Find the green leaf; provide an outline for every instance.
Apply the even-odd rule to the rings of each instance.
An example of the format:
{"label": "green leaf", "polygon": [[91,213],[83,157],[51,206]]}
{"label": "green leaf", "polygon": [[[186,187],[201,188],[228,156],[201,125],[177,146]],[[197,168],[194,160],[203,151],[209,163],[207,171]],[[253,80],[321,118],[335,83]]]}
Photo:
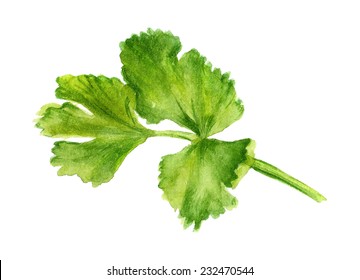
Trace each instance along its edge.
{"label": "green leaf", "polygon": [[148,30],[147,34],[141,32],[140,36],[134,35],[120,45],[122,50],[120,55],[123,66],[122,71],[125,81],[135,90],[137,98],[137,112],[150,123],[158,123],[163,120],[168,119],[173,121],[182,126],[190,129],[202,138],[205,138],[221,131],[240,118],[243,112],[243,104],[237,99],[233,81],[229,79],[229,74],[221,74],[220,69],[212,69],[211,64],[194,49],[186,53],[178,60],[177,56],[181,48],[181,44],[178,37],[173,36],[170,32]]}
{"label": "green leaf", "polygon": [[117,78],[107,78],[103,76],[96,77],[92,75],[75,76],[68,75],[57,78],[59,86],[56,91],[56,97],[75,102],[87,108],[83,110],[77,105],[67,101],[61,105],[55,104],[45,105],[40,111],[41,118],[37,120],[36,126],[42,129],[42,135],[61,138],[78,137],[90,137],[95,139],[84,143],[68,142],[64,141],[56,142],[53,150],[54,156],[51,160],[52,165],[61,167],[58,172],[59,175],[77,175],[85,182],[92,182],[95,187],[110,180],[127,155],[136,147],[152,135],[150,130],[143,127],[138,121],[134,111],[135,105],[135,96],[130,87],[123,85]]}
{"label": "green leaf", "polygon": [[[211,216],[215,218],[236,206],[238,200],[227,190],[235,187],[250,168],[263,174],[287,184],[318,202],[326,200],[320,193],[276,167],[264,161],[254,158],[254,141],[249,139],[227,142],[207,138],[223,130],[241,117],[244,109],[241,101],[237,99],[234,87],[234,81],[230,80],[228,73],[222,74],[220,70],[214,67],[194,48],[178,58],[181,47],[180,39],[169,32],[149,30],[145,33],[135,35],[120,44],[121,50],[120,57],[123,64],[122,72],[126,85],[116,78],[88,75],[73,76],[68,75],[57,78],[59,86],[56,90],[56,97],[67,101],[61,104],[47,104],[41,108],[36,126],[42,130],[42,134],[49,137],[66,138],[86,137],[92,139],[84,142],[57,141],[52,150],[54,156],[51,160],[52,166],[59,166],[58,175],[77,175],[85,182],[91,182],[95,186],[110,181],[128,154],[149,137],[160,136],[173,137],[188,140],[192,143],[176,154],[164,156],[160,164],[159,188],[163,189],[164,197],[183,219],[185,228],[194,224],[194,229],[198,231],[202,222]],[[169,130],[154,131],[144,127],[139,123],[135,111],[150,123],[158,123],[163,120],[168,119],[194,132],[175,131]]]}
{"label": "green leaf", "polygon": [[160,182],[159,186],[164,192],[164,197],[171,205],[175,210],[179,210],[180,217],[184,218],[184,226],[187,227],[194,223],[195,230],[199,229],[202,221],[211,216],[215,218],[224,213],[226,209],[230,210],[238,204],[236,198],[229,193],[225,188],[235,188],[239,181],[246,173],[250,168],[253,157],[254,142],[249,139],[245,139],[232,142],[227,142],[210,139],[205,139],[188,146],[176,154],[164,156],[160,164]]}

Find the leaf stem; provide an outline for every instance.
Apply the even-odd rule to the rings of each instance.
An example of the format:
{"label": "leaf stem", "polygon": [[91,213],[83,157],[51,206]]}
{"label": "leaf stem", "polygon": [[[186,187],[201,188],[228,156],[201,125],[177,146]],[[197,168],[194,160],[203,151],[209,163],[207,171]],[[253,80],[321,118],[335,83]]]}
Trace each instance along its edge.
{"label": "leaf stem", "polygon": [[197,139],[198,137],[197,135],[192,133],[179,131],[165,130],[163,131],[153,131],[153,136],[164,136],[168,137],[184,139],[186,140],[193,141]]}
{"label": "leaf stem", "polygon": [[253,165],[252,163],[252,168],[256,171],[265,175],[271,178],[276,179],[286,184],[287,184],[301,192],[318,202],[324,201],[327,199],[323,195],[318,192],[307,185],[291,176],[274,166],[261,160],[254,158]]}

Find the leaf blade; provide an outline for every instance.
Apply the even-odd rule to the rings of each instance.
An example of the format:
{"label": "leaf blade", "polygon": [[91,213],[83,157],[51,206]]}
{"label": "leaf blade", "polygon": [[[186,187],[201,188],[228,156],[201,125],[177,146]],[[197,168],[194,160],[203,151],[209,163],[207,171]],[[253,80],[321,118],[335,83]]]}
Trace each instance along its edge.
{"label": "leaf blade", "polygon": [[243,176],[250,168],[246,163],[248,155],[253,153],[253,140],[247,139],[231,142],[227,142],[211,139],[205,139],[197,143],[188,146],[178,153],[171,155],[164,156],[160,164],[159,186],[164,192],[163,196],[175,210],[179,210],[179,214],[184,220],[184,226],[187,227],[194,223],[194,230],[199,229],[202,221],[207,219],[211,216],[216,217],[235,207],[238,201],[225,188],[235,188],[239,181],[239,177]]}
{"label": "leaf blade", "polygon": [[228,74],[222,74],[218,68],[213,70],[210,63],[195,50],[185,53],[179,61],[177,56],[181,48],[179,38],[168,32],[150,30],[146,33],[142,33],[138,36],[134,35],[129,39],[122,43],[120,57],[123,64],[122,71],[124,79],[136,92],[137,104],[137,112],[150,123],[158,123],[163,120],[168,119],[191,130],[203,138],[210,136],[223,130],[241,117],[243,112],[243,104],[236,96],[234,85],[234,81],[230,80]]}
{"label": "leaf blade", "polygon": [[[92,182],[95,187],[110,180],[125,158],[134,148],[146,141],[147,137],[152,136],[152,131],[142,126],[138,121],[134,110],[135,106],[135,96],[131,88],[122,84],[120,80],[103,76],[83,75],[78,76],[66,75],[57,79],[59,86],[56,91],[56,97],[71,101],[61,104],[49,104],[44,106],[39,113],[41,117],[37,120],[36,127],[40,128],[43,135],[56,138],[85,137],[91,137],[93,140],[84,143],[60,141],[55,143],[53,150],[54,156],[51,160],[51,165],[60,166],[58,174],[71,176],[76,174],[85,182]],[[83,105],[89,112],[78,106]]]}
{"label": "leaf blade", "polygon": [[75,175],[79,176],[84,183],[92,182],[93,187],[96,187],[111,180],[118,169],[126,157],[132,150],[145,141],[143,138],[122,138],[117,137],[110,139],[105,139],[99,138],[83,143],[63,141],[55,142],[54,147],[52,151],[54,155],[51,159],[51,164],[54,166],[59,166],[58,175],[62,176],[66,175],[70,176]]}

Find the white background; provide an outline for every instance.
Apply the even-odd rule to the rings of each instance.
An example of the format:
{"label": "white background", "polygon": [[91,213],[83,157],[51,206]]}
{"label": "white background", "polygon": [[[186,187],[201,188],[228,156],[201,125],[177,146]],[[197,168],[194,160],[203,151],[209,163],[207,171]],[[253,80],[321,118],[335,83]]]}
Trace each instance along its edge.
{"label": "white background", "polygon": [[[200,270],[200,266],[254,266],[255,274],[245,279],[360,279],[359,174],[360,14],[359,1],[224,1],[2,1],[0,5],[1,136],[0,237],[0,255],[3,279],[108,279],[121,277],[106,276],[106,269],[112,266],[187,268]],[[95,189],[89,184],[83,184],[78,177],[57,177],[55,168],[49,164],[53,139],[40,136],[33,122],[36,113],[43,104],[54,101],[55,77],[65,74],[99,74],[120,77],[119,42],[150,27],[170,30],[181,38],[184,52],[195,47],[217,67],[231,72],[239,96],[245,104],[245,113],[242,119],[217,137],[226,141],[250,137],[257,141],[256,156],[279,167],[309,184],[325,195],[329,201],[319,204],[285,185],[250,170],[234,192],[240,206],[217,219],[204,222],[200,231],[184,230],[177,215],[163,198],[157,186],[158,166],[161,156],[179,151],[187,142],[168,138],[151,139],[130,154],[112,181]],[[202,277],[193,275],[189,277],[171,277],[171,279],[197,279]],[[122,277],[122,279],[144,279],[153,277]],[[238,279],[235,275],[225,279]]]}

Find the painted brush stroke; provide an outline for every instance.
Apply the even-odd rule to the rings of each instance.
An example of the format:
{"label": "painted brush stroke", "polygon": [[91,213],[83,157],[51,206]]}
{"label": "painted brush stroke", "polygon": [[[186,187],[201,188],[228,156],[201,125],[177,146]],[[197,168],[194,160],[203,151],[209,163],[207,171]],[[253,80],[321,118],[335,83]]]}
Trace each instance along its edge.
{"label": "painted brush stroke", "polygon": [[[134,35],[120,44],[123,82],[116,78],[108,78],[104,76],[83,75],[77,76],[67,75],[57,78],[56,97],[66,101],[61,104],[47,104],[40,110],[36,125],[45,136],[65,139],[71,137],[92,137],[91,141],[79,143],[64,140],[55,142],[51,164],[60,167],[58,175],[78,175],[84,183],[91,182],[96,187],[111,180],[125,158],[131,151],[151,137],[163,136],[179,138],[190,141],[189,145],[176,154],[164,156],[160,163],[159,187],[165,192],[163,196],[178,213],[183,220],[185,228],[193,225],[195,230],[199,229],[202,222],[211,216],[215,218],[236,206],[238,200],[226,190],[236,187],[241,179],[251,168],[269,177],[274,178],[298,190],[318,202],[326,200],[320,193],[275,167],[254,157],[255,140],[247,139],[228,142],[207,138],[225,129],[241,118],[244,109],[243,104],[236,96],[234,81],[229,79],[229,73],[222,74],[219,68],[214,68],[195,48],[177,58],[182,46],[179,38],[168,32],[149,30],[138,35]],[[193,132],[169,131],[157,131],[144,127],[138,120],[136,112],[149,123],[157,124],[163,120],[170,120]],[[78,104],[82,105],[86,110],[81,109]]]}

